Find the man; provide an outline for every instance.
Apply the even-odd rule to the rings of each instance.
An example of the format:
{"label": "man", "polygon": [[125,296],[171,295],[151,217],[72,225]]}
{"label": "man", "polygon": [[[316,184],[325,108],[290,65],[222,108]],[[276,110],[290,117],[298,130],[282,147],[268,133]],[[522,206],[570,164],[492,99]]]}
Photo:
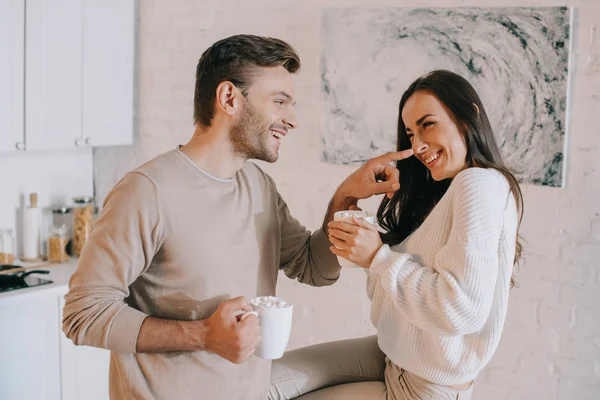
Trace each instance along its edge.
{"label": "man", "polygon": [[[110,192],[72,278],[64,309],[63,331],[76,344],[111,349],[110,391],[112,399],[265,399],[269,381],[270,361],[251,357],[260,340],[258,319],[252,315],[240,320],[238,313],[251,310],[248,298],[274,294],[279,269],[289,277],[314,286],[332,285],[338,278],[340,267],[331,251],[325,227],[336,211],[347,208],[363,195],[351,192],[354,186],[365,190],[364,181],[346,185],[347,192],[334,197],[324,219],[324,227],[311,234],[291,216],[272,179],[248,159],[276,162],[281,141],[296,125],[292,75],[300,69],[300,58],[289,45],[281,40],[247,35],[237,35],[217,42],[202,55],[197,67],[194,103],[195,132],[188,143],[159,156],[127,174]],[[374,193],[397,190],[397,170],[380,165],[358,178],[370,180]],[[391,182],[376,183],[377,174]]]}

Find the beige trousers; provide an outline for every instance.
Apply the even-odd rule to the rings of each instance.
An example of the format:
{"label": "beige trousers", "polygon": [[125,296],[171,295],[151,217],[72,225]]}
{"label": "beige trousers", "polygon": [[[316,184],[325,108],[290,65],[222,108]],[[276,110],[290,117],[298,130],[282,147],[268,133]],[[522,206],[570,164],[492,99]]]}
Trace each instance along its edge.
{"label": "beige trousers", "polygon": [[[363,394],[361,398],[377,400],[468,400],[472,399],[473,384],[466,390],[458,390],[432,383],[396,366],[380,350],[375,336],[319,344],[287,352],[280,360],[273,360],[268,400],[282,400],[295,399],[308,393],[307,399],[327,399],[339,398],[325,393],[334,393],[332,386],[361,382],[377,381],[385,382],[385,390],[376,385],[363,385],[370,394]],[[319,395],[321,389],[323,394]]]}

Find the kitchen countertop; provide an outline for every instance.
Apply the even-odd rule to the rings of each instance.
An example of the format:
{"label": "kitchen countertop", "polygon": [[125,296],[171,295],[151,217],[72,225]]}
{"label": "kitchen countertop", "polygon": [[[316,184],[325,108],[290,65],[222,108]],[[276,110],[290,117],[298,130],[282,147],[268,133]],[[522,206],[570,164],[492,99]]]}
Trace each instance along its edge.
{"label": "kitchen countertop", "polygon": [[[45,270],[49,271],[49,275],[39,275],[40,278],[52,280],[54,283],[27,288],[13,290],[5,292],[0,292],[0,307],[16,304],[48,296],[61,296],[67,293],[69,279],[76,269],[77,262],[78,258],[71,258],[68,262],[52,266],[37,268],[40,270]],[[31,265],[31,263],[17,263],[25,267]]]}

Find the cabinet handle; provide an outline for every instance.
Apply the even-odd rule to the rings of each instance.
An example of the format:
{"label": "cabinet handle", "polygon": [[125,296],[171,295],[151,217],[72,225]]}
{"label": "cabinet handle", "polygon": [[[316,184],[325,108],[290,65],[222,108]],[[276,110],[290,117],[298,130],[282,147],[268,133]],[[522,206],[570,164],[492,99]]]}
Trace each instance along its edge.
{"label": "cabinet handle", "polygon": [[75,146],[79,147],[80,146],[81,146],[83,139],[79,138],[75,140]]}
{"label": "cabinet handle", "polygon": [[86,145],[91,145],[91,137],[87,137],[85,140]]}
{"label": "cabinet handle", "polygon": [[24,149],[25,151],[25,146],[24,142],[17,142],[15,146],[17,150],[23,151]]}

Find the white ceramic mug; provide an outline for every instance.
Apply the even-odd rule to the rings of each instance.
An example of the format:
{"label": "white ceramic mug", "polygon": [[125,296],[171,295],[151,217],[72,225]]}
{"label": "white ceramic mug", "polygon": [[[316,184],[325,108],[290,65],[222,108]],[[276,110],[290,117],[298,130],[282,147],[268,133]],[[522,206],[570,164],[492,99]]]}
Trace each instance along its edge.
{"label": "white ceramic mug", "polygon": [[[351,210],[346,210],[342,211],[339,211],[334,214],[334,221],[342,221],[354,224],[354,222],[352,219],[353,216],[364,219],[368,222],[374,225],[376,221],[373,213],[367,211]],[[337,258],[340,266],[347,268],[361,268],[358,265],[344,258],[338,256]]]}
{"label": "white ceramic mug", "polygon": [[[261,342],[255,351],[254,355],[264,359],[277,359],[282,357],[286,349],[289,339],[292,325],[293,305],[278,297],[266,296],[253,298],[250,302],[258,316],[260,322]],[[285,304],[285,306],[264,306],[269,299],[274,303]]]}

